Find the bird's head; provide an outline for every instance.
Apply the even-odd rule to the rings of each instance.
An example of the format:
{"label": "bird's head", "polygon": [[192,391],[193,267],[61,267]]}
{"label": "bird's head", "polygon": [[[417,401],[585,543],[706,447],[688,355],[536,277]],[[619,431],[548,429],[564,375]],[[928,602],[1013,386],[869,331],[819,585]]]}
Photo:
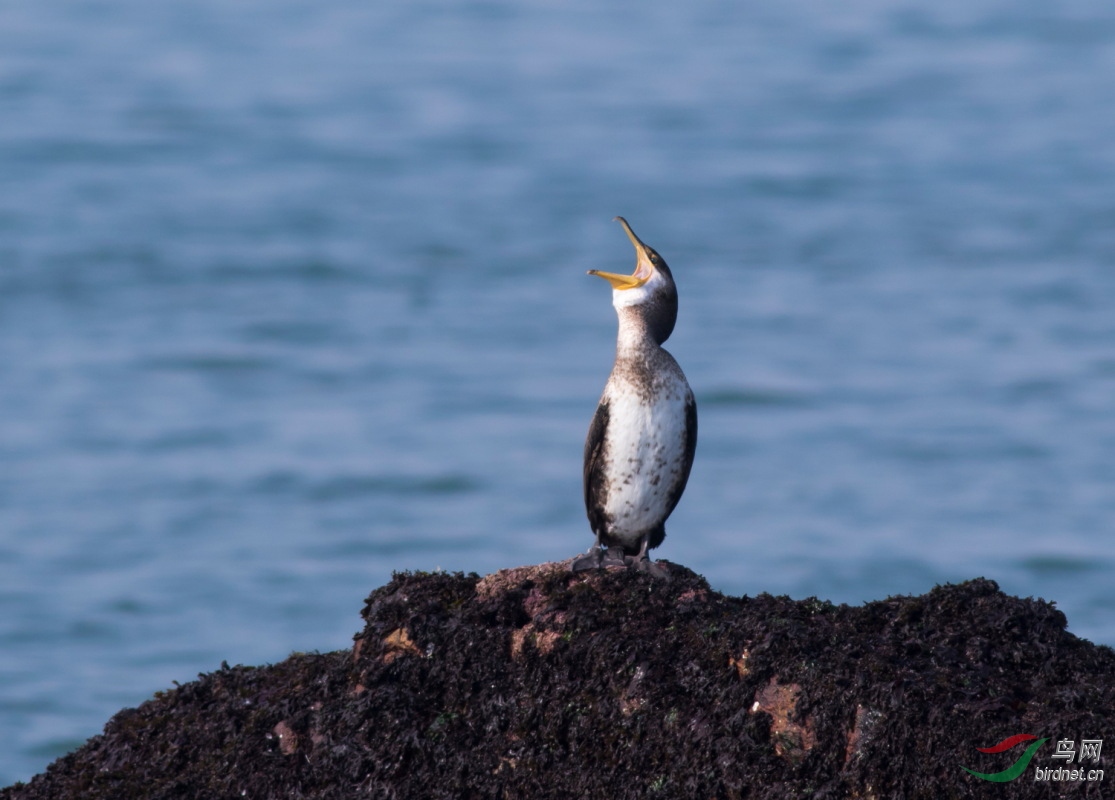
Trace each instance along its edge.
{"label": "bird's head", "polygon": [[636,250],[637,260],[635,271],[629,275],[590,270],[588,274],[595,275],[608,281],[613,288],[613,304],[621,313],[624,308],[637,307],[646,319],[648,327],[659,344],[665,341],[673,330],[677,313],[677,290],[669,268],[659,254],[640,240],[623,217],[615,217],[621,224]]}

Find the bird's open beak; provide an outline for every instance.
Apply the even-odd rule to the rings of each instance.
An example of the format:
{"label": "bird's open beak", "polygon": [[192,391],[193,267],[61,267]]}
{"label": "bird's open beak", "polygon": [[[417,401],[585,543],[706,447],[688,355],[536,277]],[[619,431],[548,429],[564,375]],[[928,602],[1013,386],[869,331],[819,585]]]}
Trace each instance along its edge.
{"label": "bird's open beak", "polygon": [[588,274],[600,277],[608,281],[616,290],[623,290],[641,287],[654,275],[654,266],[650,259],[647,246],[641,242],[623,217],[616,217],[615,220],[620,222],[636,250],[637,256],[637,264],[634,273],[630,275],[625,275],[589,269]]}

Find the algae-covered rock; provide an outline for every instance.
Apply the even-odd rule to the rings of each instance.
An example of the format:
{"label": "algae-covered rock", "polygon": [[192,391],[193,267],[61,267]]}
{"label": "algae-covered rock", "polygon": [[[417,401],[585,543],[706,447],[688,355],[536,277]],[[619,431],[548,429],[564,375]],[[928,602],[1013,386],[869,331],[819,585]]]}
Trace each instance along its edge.
{"label": "algae-covered rock", "polygon": [[[700,576],[672,564],[669,581],[626,570],[570,574],[567,562],[508,570],[491,575],[401,574],[367,598],[365,624],[351,651],[295,656],[268,668],[225,667],[115,716],[100,734],[32,780],[0,791],[0,800],[127,798],[793,798],[1101,797],[1114,780],[1086,779],[1103,761],[1089,760],[1079,781],[1034,780],[1045,769],[1079,766],[1054,757],[1058,740],[1102,740],[1115,718],[1115,652],[1069,635],[1063,615],[1047,602],[1005,596],[992,581],[979,580],[854,607],[765,595],[733,599],[713,591]],[[1044,738],[1010,786],[971,775],[963,767],[998,778]],[[997,753],[979,752],[1019,733],[1036,737]]]}

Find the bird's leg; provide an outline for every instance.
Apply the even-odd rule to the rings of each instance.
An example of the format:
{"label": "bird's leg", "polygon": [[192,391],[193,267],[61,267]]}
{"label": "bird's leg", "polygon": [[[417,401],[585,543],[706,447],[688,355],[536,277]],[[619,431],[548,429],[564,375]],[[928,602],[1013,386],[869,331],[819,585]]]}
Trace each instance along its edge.
{"label": "bird's leg", "polygon": [[629,565],[641,570],[645,569],[642,565],[649,562],[648,556],[649,542],[649,534],[644,534],[640,539],[640,548],[638,554],[634,556],[628,556],[626,563]]}
{"label": "bird's leg", "polygon": [[571,565],[571,572],[578,572],[593,569],[600,569],[603,565],[605,554],[601,544],[601,535],[597,533],[595,542],[585,554],[574,559]]}
{"label": "bird's leg", "polygon": [[669,579],[669,575],[666,569],[649,559],[648,554],[650,534],[646,534],[641,539],[640,551],[635,557],[628,557],[628,564],[639,571],[645,572],[657,578]]}

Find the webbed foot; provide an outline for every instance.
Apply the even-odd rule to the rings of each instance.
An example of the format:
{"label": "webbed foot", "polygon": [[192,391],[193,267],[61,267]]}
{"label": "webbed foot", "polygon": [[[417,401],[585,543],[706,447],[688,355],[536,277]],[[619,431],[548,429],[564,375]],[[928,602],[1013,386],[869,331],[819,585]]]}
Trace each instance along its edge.
{"label": "webbed foot", "polygon": [[628,557],[627,562],[629,565],[639,571],[647,573],[653,577],[667,580],[671,579],[666,568],[650,560],[648,555],[649,545],[649,535],[644,535],[641,540],[639,553],[637,555]]}
{"label": "webbed foot", "polygon": [[594,545],[588,552],[574,559],[569,570],[573,573],[602,568],[604,562],[605,552],[599,545]]}
{"label": "webbed foot", "polygon": [[647,573],[653,577],[666,580],[670,580],[669,574],[666,568],[644,556],[631,557],[631,566],[636,570]]}
{"label": "webbed foot", "polygon": [[625,555],[623,548],[618,546],[608,547],[603,558],[602,566],[607,567],[625,567],[630,565],[630,557]]}

